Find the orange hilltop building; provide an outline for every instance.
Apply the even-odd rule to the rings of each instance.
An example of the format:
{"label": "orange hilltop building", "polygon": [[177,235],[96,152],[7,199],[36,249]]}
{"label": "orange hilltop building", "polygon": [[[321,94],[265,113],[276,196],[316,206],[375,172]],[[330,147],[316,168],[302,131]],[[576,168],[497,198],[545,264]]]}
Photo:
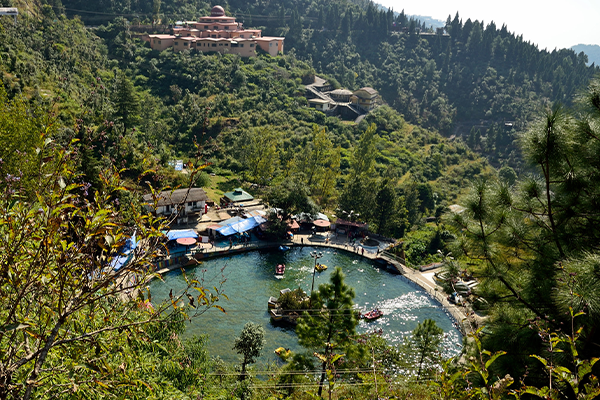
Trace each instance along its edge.
{"label": "orange hilltop building", "polygon": [[190,49],[195,49],[199,51],[238,54],[243,57],[253,57],[257,55],[257,47],[274,56],[283,51],[284,37],[262,37],[262,30],[252,29],[244,29],[241,22],[236,22],[235,18],[226,16],[224,10],[221,6],[213,6],[210,16],[203,17],[198,21],[187,21],[184,26],[173,27],[173,34],[169,35],[162,34],[148,35],[143,39],[149,42],[152,49],[161,51],[171,47],[176,51],[182,51]]}

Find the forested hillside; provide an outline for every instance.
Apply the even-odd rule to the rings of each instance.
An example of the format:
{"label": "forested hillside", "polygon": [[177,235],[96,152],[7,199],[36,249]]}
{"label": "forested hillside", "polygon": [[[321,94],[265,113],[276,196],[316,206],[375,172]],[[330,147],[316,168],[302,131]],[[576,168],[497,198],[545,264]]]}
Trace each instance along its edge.
{"label": "forested hillside", "polygon": [[[314,383],[314,370],[328,379],[330,392],[340,398],[496,399],[511,396],[515,398],[593,399],[600,395],[598,379],[598,276],[600,83],[588,79],[597,69],[585,66],[585,57],[568,50],[544,53],[502,28],[450,17],[446,34],[417,31],[418,21],[380,11],[368,1],[228,3],[227,12],[270,33],[286,35],[286,54],[245,59],[232,55],[151,50],[137,35],[141,29],[207,14],[209,4],[198,1],[41,1],[2,0],[1,5],[21,7],[17,25],[11,18],[0,19],[0,293],[0,398],[227,398],[315,398],[301,385]],[[168,301],[154,308],[144,286],[160,253],[164,221],[142,211],[140,194],[155,188],[183,185],[206,186],[209,172],[252,191],[274,206],[302,207],[339,214],[359,214],[372,232],[402,240],[409,267],[442,260],[448,281],[471,274],[480,282],[469,300],[482,313],[485,329],[472,337],[462,358],[443,364],[438,355],[440,334],[434,323],[425,321],[401,347],[389,346],[379,334],[356,335],[351,289],[344,284],[342,271],[311,296],[314,306],[330,312],[301,316],[298,334],[307,351],[270,368],[263,387],[244,357],[242,369],[211,357],[205,338],[179,340],[187,319],[219,304],[221,277],[209,277],[209,282],[185,278],[189,292],[170,293]],[[358,124],[328,116],[307,106],[304,86],[316,73],[351,90],[368,84],[379,90],[388,104],[375,109]],[[505,166],[498,174],[469,146],[488,155],[494,164],[521,165],[514,135],[543,107],[557,100],[569,104],[582,85],[587,93],[576,101],[577,113],[554,105],[519,140],[534,175],[516,182],[515,172]],[[108,273],[113,261],[135,235],[149,244],[124,270]],[[73,14],[108,19],[103,26],[86,28]],[[183,158],[191,174],[177,173],[168,163]],[[465,206],[462,214],[447,213],[447,206],[457,201]],[[336,381],[335,365],[353,372]],[[140,277],[128,288],[129,273]],[[128,297],[130,288],[142,291]],[[407,378],[405,367],[416,374]]]}
{"label": "forested hillside", "polygon": [[[181,157],[185,162],[195,160],[198,155],[211,164],[206,171],[237,178],[258,185],[263,192],[291,180],[305,187],[321,208],[336,209],[339,199],[346,198],[345,207],[359,212],[378,233],[399,237],[425,217],[438,215],[477,177],[494,175],[488,165],[459,140],[447,140],[437,133],[407,122],[393,108],[382,106],[356,125],[308,108],[302,82],[316,74],[312,64],[298,59],[293,52],[276,58],[265,56],[245,60],[233,55],[161,52],[154,51],[134,33],[123,17],[92,31],[84,29],[78,22],[57,14],[46,4],[37,15],[23,15],[21,25],[14,25],[7,18],[2,26],[0,47],[2,76],[9,98],[24,96],[33,104],[52,108],[59,119],[61,140],[81,139],[81,166],[86,182],[99,186],[98,170],[108,162],[125,168],[130,187],[140,191],[147,190],[145,183],[139,186],[134,179],[145,171],[152,171],[151,183],[167,185],[186,184],[184,175],[174,173],[168,162]],[[371,166],[364,177],[353,176],[352,166],[357,144],[371,125],[369,148],[378,150],[367,158]],[[438,245],[429,246],[429,242],[437,234],[435,229],[425,237],[411,261],[418,263],[435,253]],[[349,187],[360,178],[359,192],[348,193]],[[379,192],[381,208],[370,207]],[[206,175],[194,184],[206,184]],[[199,155],[195,143],[201,146]]]}
{"label": "forested hillside", "polygon": [[[311,2],[292,0],[280,2],[242,2],[234,0],[222,3],[228,14],[235,16],[247,26],[262,26],[266,34],[285,35],[287,52],[294,51],[298,59],[311,62],[317,72],[328,74],[345,87],[353,89],[369,85],[379,90],[386,102],[410,122],[439,131],[447,136],[461,135],[471,148],[485,155],[497,167],[507,164],[517,168],[521,166],[521,156],[514,142],[516,132],[523,130],[536,113],[549,104],[559,102],[569,105],[577,91],[583,88],[591,77],[598,73],[598,66],[586,66],[586,55],[566,49],[549,52],[523,40],[521,36],[491,22],[463,20],[458,15],[448,18],[445,32],[425,32],[420,22],[407,18],[403,12],[397,15],[380,9],[368,1],[353,1]],[[197,1],[100,2],[96,4],[66,0],[62,3],[70,15],[77,14],[92,24],[95,18],[122,14],[135,23],[172,23],[207,14],[210,4]]]}

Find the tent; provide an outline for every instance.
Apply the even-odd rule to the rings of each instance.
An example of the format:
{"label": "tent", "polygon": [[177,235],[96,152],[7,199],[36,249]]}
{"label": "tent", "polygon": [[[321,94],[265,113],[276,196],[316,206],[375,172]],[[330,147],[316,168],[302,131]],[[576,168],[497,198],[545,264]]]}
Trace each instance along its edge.
{"label": "tent", "polygon": [[320,219],[322,220],[329,221],[329,218],[324,214],[319,212],[312,215],[304,212],[297,215],[291,217],[300,221],[305,221],[310,222],[314,220]]}
{"label": "tent", "polygon": [[252,229],[257,226],[266,221],[266,219],[261,216],[256,216],[249,218],[240,220],[236,222],[228,224],[216,230],[222,235],[225,236],[229,236],[234,234],[239,233],[245,232]]}
{"label": "tent", "polygon": [[163,232],[167,237],[169,241],[174,240],[176,240],[180,238],[198,238],[198,234],[193,230],[191,229],[187,229],[185,230],[175,230],[163,231]]}
{"label": "tent", "polygon": [[116,271],[123,267],[130,260],[133,255],[133,251],[137,247],[138,243],[136,239],[136,233],[134,232],[133,236],[126,240],[125,244],[119,251],[119,255],[113,258],[110,264],[110,266]]}

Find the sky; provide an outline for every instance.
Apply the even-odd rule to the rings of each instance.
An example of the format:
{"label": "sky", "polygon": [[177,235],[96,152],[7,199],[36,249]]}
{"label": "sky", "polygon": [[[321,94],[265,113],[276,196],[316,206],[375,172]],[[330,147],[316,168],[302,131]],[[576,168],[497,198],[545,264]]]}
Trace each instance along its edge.
{"label": "sky", "polygon": [[498,28],[505,24],[510,32],[523,35],[524,41],[529,41],[537,45],[541,49],[569,48],[578,44],[595,44],[600,45],[600,0],[503,0],[499,1],[481,0],[415,0],[411,1],[393,0],[374,0],[374,2],[393,9],[399,12],[403,9],[407,15],[415,15],[428,16],[445,21],[450,14],[453,19],[457,11],[463,23],[468,19],[483,21],[486,25],[493,20]]}

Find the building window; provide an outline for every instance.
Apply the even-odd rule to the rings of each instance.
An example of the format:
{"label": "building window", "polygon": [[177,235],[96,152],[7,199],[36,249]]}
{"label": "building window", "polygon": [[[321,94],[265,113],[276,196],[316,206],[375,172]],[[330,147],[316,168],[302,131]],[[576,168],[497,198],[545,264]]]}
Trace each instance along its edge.
{"label": "building window", "polygon": [[269,43],[269,47],[272,47],[273,43]]}
{"label": "building window", "polygon": [[213,42],[212,47],[217,47],[215,43],[214,44]]}
{"label": "building window", "polygon": [[209,27],[208,26],[204,26],[204,29],[209,29]]}
{"label": "building window", "polygon": [[219,43],[219,47],[222,47],[224,45],[221,43]]}
{"label": "building window", "polygon": [[186,42],[182,45],[187,46],[188,46],[188,43]]}
{"label": "building window", "polygon": [[241,34],[240,37],[243,38],[244,38],[244,34]]}
{"label": "building window", "polygon": [[179,44],[179,42],[175,42],[175,45],[178,46]]}
{"label": "building window", "polygon": [[158,44],[161,44],[161,41],[159,39]]}
{"label": "building window", "polygon": [[254,44],[250,44],[250,47],[254,47]]}
{"label": "building window", "polygon": [[220,28],[217,26],[213,26],[214,31],[215,30],[218,30]]}
{"label": "building window", "polygon": [[241,44],[238,46],[243,47],[244,47],[244,44]]}
{"label": "building window", "polygon": [[223,44],[228,47],[228,43]]}

